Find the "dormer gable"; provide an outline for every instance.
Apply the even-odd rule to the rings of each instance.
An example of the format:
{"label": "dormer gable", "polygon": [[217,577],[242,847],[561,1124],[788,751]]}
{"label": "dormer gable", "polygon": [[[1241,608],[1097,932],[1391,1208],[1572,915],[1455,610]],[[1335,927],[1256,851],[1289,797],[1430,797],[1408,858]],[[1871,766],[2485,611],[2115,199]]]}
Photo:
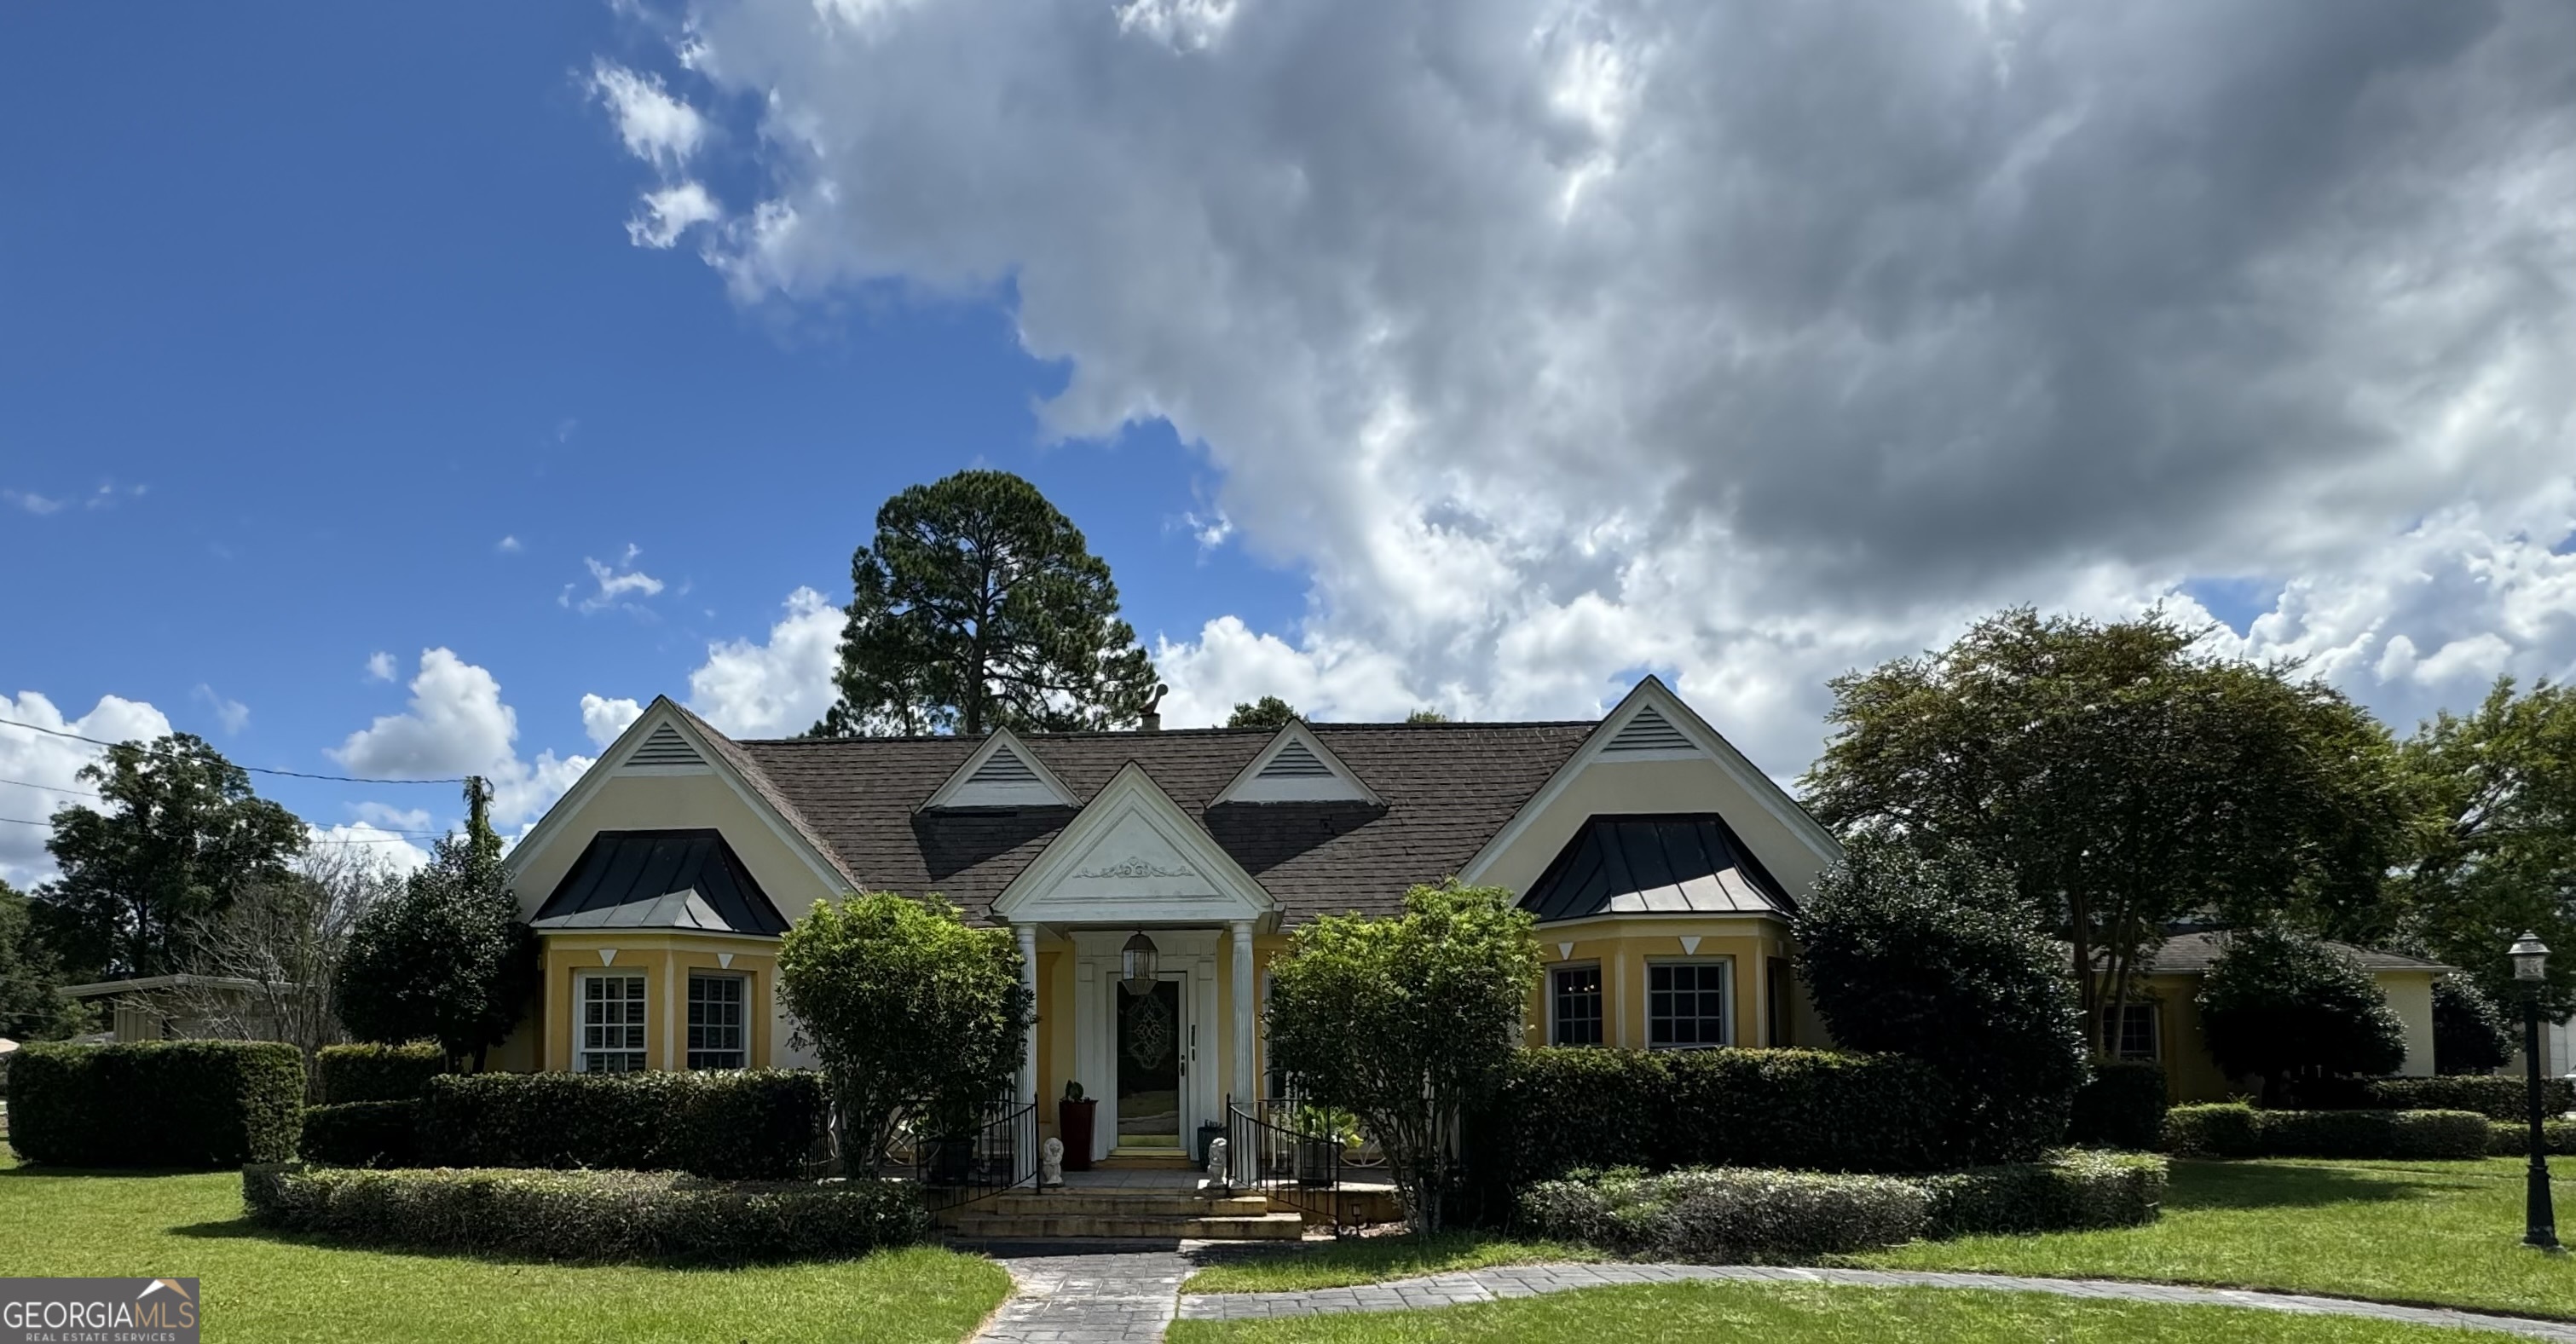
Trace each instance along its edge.
{"label": "dormer gable", "polygon": [[994,731],[922,805],[922,810],[985,808],[1078,807],[1076,796],[1024,743],[1006,728]]}
{"label": "dormer gable", "polygon": [[1380,804],[1381,800],[1303,721],[1291,719],[1215,799],[1211,806],[1233,803],[1328,802]]}
{"label": "dormer gable", "polygon": [[710,773],[711,768],[697,746],[686,738],[675,721],[666,718],[650,727],[615,764],[616,773],[624,775],[665,775]]}

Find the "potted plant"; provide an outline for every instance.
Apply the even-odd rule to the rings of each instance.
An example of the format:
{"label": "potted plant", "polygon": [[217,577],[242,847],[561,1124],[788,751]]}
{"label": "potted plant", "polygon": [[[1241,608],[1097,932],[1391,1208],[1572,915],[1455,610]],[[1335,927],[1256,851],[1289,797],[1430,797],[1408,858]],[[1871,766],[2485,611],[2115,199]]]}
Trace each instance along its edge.
{"label": "potted plant", "polygon": [[1080,1083],[1069,1080],[1059,1104],[1059,1136],[1064,1146],[1062,1169],[1068,1171],[1091,1171],[1097,1100],[1087,1098]]}
{"label": "potted plant", "polygon": [[1345,1146],[1356,1134],[1355,1118],[1347,1112],[1320,1106],[1301,1106],[1296,1110],[1292,1133],[1296,1136],[1292,1156],[1294,1178],[1302,1185],[1328,1185],[1334,1182],[1336,1160]]}

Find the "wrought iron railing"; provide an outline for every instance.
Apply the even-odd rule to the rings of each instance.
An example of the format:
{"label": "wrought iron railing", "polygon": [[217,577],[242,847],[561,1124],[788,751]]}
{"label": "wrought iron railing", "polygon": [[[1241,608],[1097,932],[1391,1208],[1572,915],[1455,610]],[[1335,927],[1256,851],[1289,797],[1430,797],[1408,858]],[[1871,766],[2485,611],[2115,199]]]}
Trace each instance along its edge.
{"label": "wrought iron railing", "polygon": [[1341,1188],[1344,1158],[1342,1137],[1321,1125],[1319,1108],[1303,1108],[1294,1099],[1266,1099],[1248,1103],[1229,1100],[1227,1132],[1228,1185],[1237,1190],[1262,1193],[1276,1206],[1284,1205],[1332,1227],[1338,1237],[1348,1225]]}
{"label": "wrought iron railing", "polygon": [[[936,1212],[957,1208],[1023,1186],[1034,1188],[1037,1182],[1038,1120],[1035,1103],[1021,1103],[1014,1099],[989,1106],[974,1129],[944,1137],[927,1130],[911,1144],[913,1174],[931,1211]],[[916,1111],[916,1123],[927,1122],[927,1111]]]}

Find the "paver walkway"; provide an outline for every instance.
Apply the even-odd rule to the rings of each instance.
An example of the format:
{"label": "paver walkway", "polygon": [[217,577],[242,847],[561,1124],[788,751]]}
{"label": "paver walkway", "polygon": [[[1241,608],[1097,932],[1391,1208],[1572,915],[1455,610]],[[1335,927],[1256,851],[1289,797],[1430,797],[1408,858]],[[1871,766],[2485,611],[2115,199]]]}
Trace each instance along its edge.
{"label": "paver walkway", "polygon": [[1183,1250],[1005,1258],[1015,1292],[977,1339],[978,1344],[1153,1344],[1173,1319],[1224,1320],[1435,1308],[1592,1287],[1699,1280],[1760,1281],[1864,1287],[1928,1287],[2013,1291],[2178,1305],[2209,1305],[2357,1317],[2421,1325],[2488,1330],[2560,1344],[2576,1344],[2576,1325],[2453,1309],[2408,1307],[2309,1295],[2101,1280],[2046,1279],[1984,1274],[1813,1268],[1639,1264],[1548,1264],[1481,1269],[1367,1285],[1289,1292],[1180,1295],[1179,1284],[1197,1265]]}

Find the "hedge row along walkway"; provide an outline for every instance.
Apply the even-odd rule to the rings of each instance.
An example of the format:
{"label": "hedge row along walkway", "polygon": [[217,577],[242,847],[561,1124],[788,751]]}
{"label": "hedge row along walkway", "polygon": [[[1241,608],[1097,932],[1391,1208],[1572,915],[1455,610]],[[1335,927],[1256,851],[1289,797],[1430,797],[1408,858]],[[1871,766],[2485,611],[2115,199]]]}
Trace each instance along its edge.
{"label": "hedge row along walkway", "polygon": [[2356,1317],[2399,1323],[2492,1331],[2561,1344],[2576,1344],[2576,1324],[2449,1309],[2413,1307],[2321,1296],[2104,1280],[2055,1279],[1967,1273],[1658,1264],[1546,1264],[1482,1269],[1358,1286],[1275,1293],[1179,1294],[1177,1287],[1192,1265],[1179,1251],[1006,1259],[1016,1290],[978,1340],[994,1344],[1147,1344],[1161,1339],[1171,1319],[1228,1320],[1435,1308],[1593,1287],[1703,1280],[1760,1281],[1864,1287],[1925,1287],[2013,1291],[2173,1305],[2209,1305]]}

